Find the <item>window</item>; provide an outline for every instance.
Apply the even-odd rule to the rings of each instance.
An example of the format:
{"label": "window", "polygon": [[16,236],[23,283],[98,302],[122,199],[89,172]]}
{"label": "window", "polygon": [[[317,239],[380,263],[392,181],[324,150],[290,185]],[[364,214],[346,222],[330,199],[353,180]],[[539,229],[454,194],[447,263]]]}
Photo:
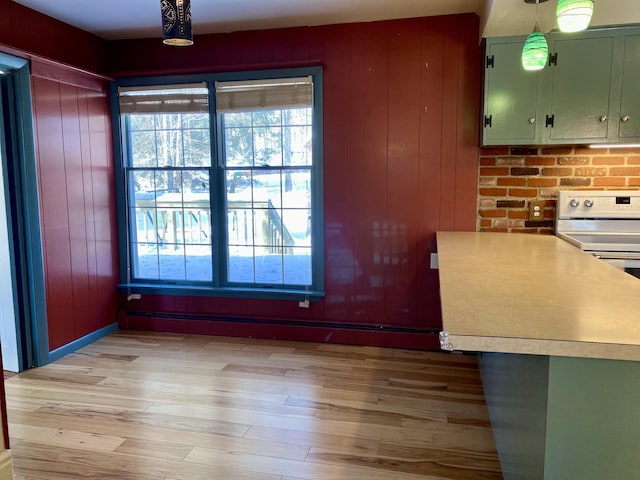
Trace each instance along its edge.
{"label": "window", "polygon": [[117,139],[115,147],[121,158],[117,168],[122,283],[128,290],[142,292],[252,296],[317,296],[322,294],[323,284],[320,73],[319,69],[298,69],[294,71],[246,74],[241,78],[225,75],[205,77],[183,77],[172,83],[156,79],[131,79],[114,83],[114,132]]}

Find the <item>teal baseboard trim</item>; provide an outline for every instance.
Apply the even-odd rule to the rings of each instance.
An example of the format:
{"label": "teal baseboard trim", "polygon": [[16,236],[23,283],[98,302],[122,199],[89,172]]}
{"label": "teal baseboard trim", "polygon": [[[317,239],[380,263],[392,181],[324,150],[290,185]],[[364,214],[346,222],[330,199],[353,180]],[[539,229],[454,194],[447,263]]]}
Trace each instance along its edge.
{"label": "teal baseboard trim", "polygon": [[118,321],[111,324],[74,341],[67,344],[48,353],[48,363],[56,361],[64,356],[77,350],[119,330]]}

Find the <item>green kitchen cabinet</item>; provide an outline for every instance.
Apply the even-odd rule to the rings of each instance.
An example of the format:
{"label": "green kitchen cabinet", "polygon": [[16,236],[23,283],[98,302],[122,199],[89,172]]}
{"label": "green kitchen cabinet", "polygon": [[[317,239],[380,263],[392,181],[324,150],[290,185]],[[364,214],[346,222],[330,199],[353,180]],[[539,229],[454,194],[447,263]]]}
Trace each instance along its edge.
{"label": "green kitchen cabinet", "polygon": [[622,78],[621,93],[619,113],[619,127],[618,140],[621,142],[636,142],[640,141],[640,34],[636,35],[629,35],[624,38],[624,53],[622,71]]}
{"label": "green kitchen cabinet", "polygon": [[521,67],[520,54],[524,40],[520,37],[511,37],[494,41],[489,40],[487,44],[485,62],[485,81],[483,123],[483,141],[485,145],[498,144],[530,144],[535,141],[538,79],[538,75],[534,72],[527,72]]}
{"label": "green kitchen cabinet", "polygon": [[546,67],[539,71],[525,71],[520,64],[521,49],[526,37],[499,37],[486,39],[486,63],[484,71],[484,112],[481,120],[483,145],[546,145],[607,144],[640,142],[640,27],[617,27],[593,29],[573,34],[554,32],[546,34],[549,46],[549,58]]}
{"label": "green kitchen cabinet", "polygon": [[612,67],[614,38],[610,33],[601,36],[576,38],[555,33],[550,40],[550,59],[544,77],[546,95],[543,106],[545,132],[541,132],[540,139],[545,143],[576,143],[603,142],[607,140],[609,133],[610,92],[612,79]]}

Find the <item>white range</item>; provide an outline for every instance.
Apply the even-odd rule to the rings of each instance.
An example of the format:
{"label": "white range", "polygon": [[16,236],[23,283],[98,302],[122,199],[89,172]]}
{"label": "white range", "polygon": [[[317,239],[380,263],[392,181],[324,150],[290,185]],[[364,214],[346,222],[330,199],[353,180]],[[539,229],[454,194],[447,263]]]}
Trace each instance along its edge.
{"label": "white range", "polygon": [[616,190],[612,191],[560,191],[558,195],[556,214],[556,236],[618,267],[635,276],[640,277],[640,190]]}

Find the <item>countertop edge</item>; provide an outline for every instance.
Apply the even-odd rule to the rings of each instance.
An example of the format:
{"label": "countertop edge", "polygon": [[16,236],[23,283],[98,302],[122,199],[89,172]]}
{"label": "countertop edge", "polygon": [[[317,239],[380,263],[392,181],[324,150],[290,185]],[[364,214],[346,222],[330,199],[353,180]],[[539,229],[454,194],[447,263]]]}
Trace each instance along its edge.
{"label": "countertop edge", "polygon": [[634,345],[613,344],[545,339],[533,339],[477,336],[450,334],[444,330],[440,335],[441,348],[446,351],[482,352],[509,353],[586,358],[591,358],[615,360],[640,361],[640,346]]}

